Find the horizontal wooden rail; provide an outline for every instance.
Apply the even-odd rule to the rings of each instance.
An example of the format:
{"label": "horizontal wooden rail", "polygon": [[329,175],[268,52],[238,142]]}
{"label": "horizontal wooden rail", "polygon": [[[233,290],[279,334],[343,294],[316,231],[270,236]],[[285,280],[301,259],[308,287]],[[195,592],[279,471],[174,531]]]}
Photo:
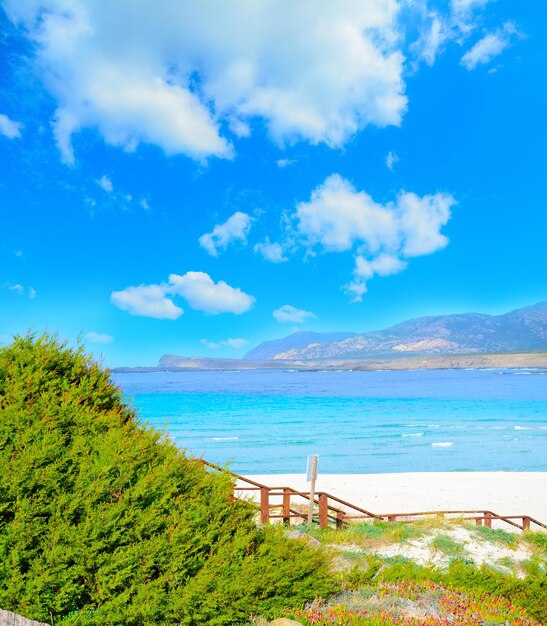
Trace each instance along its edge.
{"label": "horizontal wooden rail", "polygon": [[[488,510],[448,510],[375,514],[361,507],[326,492],[315,492],[313,502],[312,521],[325,529],[331,521],[338,527],[346,525],[355,520],[413,523],[421,519],[433,516],[474,521],[477,525],[491,528],[493,519],[524,531],[530,530],[533,525],[547,530],[547,525],[528,515],[517,515],[503,516]],[[222,467],[202,459],[198,459],[203,465],[214,470],[228,474],[243,486],[234,484],[234,492],[253,492],[258,493],[260,522],[266,524],[273,519],[281,519],[287,526],[293,519],[306,520],[310,501],[310,493],[283,486],[271,487],[248,478],[229,471]],[[300,499],[306,512],[294,508],[293,499]],[[280,502],[276,503],[277,498]]]}

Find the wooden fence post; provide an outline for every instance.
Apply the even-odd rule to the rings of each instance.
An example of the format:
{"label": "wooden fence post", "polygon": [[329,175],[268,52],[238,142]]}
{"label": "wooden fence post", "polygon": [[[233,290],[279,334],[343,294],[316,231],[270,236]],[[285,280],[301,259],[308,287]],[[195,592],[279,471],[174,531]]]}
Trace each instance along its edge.
{"label": "wooden fence post", "polygon": [[315,489],[317,474],[318,455],[312,455],[310,458],[311,462],[310,471],[310,489],[309,496],[308,519],[308,525],[311,525],[313,522],[313,514],[315,491]]}
{"label": "wooden fence post", "polygon": [[260,492],[260,518],[262,524],[269,524],[269,487],[261,487]]}
{"label": "wooden fence post", "polygon": [[328,527],[328,496],[324,493],[320,493],[318,497],[319,505],[319,524],[322,529]]}
{"label": "wooden fence post", "polygon": [[290,525],[290,519],[291,513],[290,509],[291,495],[290,489],[286,488],[283,491],[283,523],[286,525]]}
{"label": "wooden fence post", "polygon": [[336,516],[336,527],[339,528],[343,527],[345,522],[345,515],[344,511],[337,511]]}
{"label": "wooden fence post", "polygon": [[529,530],[530,530],[530,517],[528,516],[523,516],[522,522],[523,528],[524,531]]}
{"label": "wooden fence post", "polygon": [[488,528],[491,528],[492,526],[492,513],[488,511],[486,511],[484,517],[484,526]]}

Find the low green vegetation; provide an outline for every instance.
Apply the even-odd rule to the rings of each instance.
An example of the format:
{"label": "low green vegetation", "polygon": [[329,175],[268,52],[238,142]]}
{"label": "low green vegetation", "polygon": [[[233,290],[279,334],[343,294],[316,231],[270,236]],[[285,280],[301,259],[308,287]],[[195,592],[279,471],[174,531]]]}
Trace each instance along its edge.
{"label": "low green vegetation", "polygon": [[335,624],[347,626],[353,625],[446,626],[455,624],[533,626],[543,626],[547,619],[547,580],[545,573],[520,579],[510,574],[502,574],[485,566],[479,567],[457,560],[453,560],[446,571],[432,566],[421,566],[407,559],[384,559],[368,555],[349,569],[339,573],[341,592],[325,601],[316,601],[301,609],[286,612],[287,616],[305,625],[324,626]]}
{"label": "low green vegetation", "polygon": [[316,603],[303,610],[292,612],[291,616],[306,626],[329,626],[333,624],[348,626],[451,626],[455,624],[484,625],[542,626],[542,623],[530,618],[526,611],[512,603],[486,593],[477,593],[456,591],[444,585],[428,581],[419,582],[401,581],[396,583],[380,583],[374,586],[361,587],[357,591],[340,593],[328,603]]}
{"label": "low green vegetation", "polygon": [[200,462],[184,455],[161,434],[143,425],[100,366],[80,350],[71,350],[54,338],[26,336],[0,351],[0,466],[3,470],[0,488],[0,606],[31,618],[65,625],[228,624],[247,621],[250,614],[275,615],[290,607],[300,607],[317,596],[325,597],[334,590],[325,555],[302,540],[288,539],[279,528],[258,528],[254,521],[255,509],[247,503],[231,500],[232,486],[227,475],[207,473]]}
{"label": "low green vegetation", "polygon": [[[509,620],[513,624],[547,624],[547,534],[528,532],[520,535],[503,530],[467,525],[457,521],[443,522],[435,518],[414,525],[377,522],[356,524],[344,529],[309,530],[310,534],[324,545],[335,550],[338,582],[343,593],[329,600],[311,605],[307,610],[291,614],[304,624],[458,624],[502,624]],[[468,609],[453,613],[446,607],[455,606],[450,600],[443,611],[430,604],[428,618],[414,617],[421,612],[401,600],[402,583],[415,590],[422,586],[432,585],[443,595],[449,593],[452,599],[460,598],[461,605]],[[481,564],[474,563],[475,550],[483,545],[490,545],[488,553],[496,555],[499,561]],[[410,555],[417,546],[423,559],[424,550],[429,551],[430,561],[419,565]],[[529,558],[520,562],[514,556],[519,549],[526,549]],[[476,612],[476,621],[466,621],[467,610]],[[445,557],[441,564],[432,558],[437,555]],[[495,613],[495,606],[504,607],[502,612]],[[430,591],[419,596],[424,600]],[[502,620],[503,611],[507,611],[507,617]]]}
{"label": "low green vegetation", "polygon": [[463,545],[455,540],[448,534],[437,534],[433,539],[430,544],[433,549],[441,551],[450,558],[464,558],[465,553]]}
{"label": "low green vegetation", "polygon": [[538,553],[542,555],[547,559],[547,533],[530,532],[523,535],[523,540],[534,548]]}
{"label": "low green vegetation", "polygon": [[426,520],[412,525],[403,523],[375,521],[371,523],[357,523],[341,530],[329,527],[325,529],[312,528],[308,530],[309,534],[324,544],[336,544],[340,545],[349,544],[371,547],[375,547],[396,542],[405,542],[422,536],[425,531],[438,525],[433,521]]}
{"label": "low green vegetation", "polygon": [[495,529],[484,526],[467,526],[470,528],[484,539],[488,541],[498,543],[515,549],[518,546],[519,540],[518,536],[514,533],[509,532],[503,529]]}

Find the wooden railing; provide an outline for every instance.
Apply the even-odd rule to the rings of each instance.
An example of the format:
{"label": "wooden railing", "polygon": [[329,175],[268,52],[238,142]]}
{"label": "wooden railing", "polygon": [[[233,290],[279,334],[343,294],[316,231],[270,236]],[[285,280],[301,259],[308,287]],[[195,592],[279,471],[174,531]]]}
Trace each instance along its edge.
{"label": "wooden railing", "polygon": [[48,626],[48,624],[31,620],[14,613],[4,610],[0,609],[0,626]]}
{"label": "wooden railing", "polygon": [[[493,521],[501,522],[522,531],[526,531],[536,527],[547,530],[547,525],[528,515],[519,515],[503,516],[488,510],[452,510],[375,514],[357,505],[348,502],[328,493],[320,491],[314,494],[313,502],[312,521],[324,529],[331,524],[340,527],[357,520],[411,523],[435,516],[447,520],[472,521],[477,525],[491,528]],[[261,523],[266,524],[273,520],[279,520],[288,525],[294,520],[307,522],[310,503],[310,493],[296,490],[286,486],[268,486],[232,472],[205,460],[201,460],[205,467],[215,471],[226,472],[234,479],[234,497],[243,499],[247,492],[256,496],[260,508],[259,517]]]}

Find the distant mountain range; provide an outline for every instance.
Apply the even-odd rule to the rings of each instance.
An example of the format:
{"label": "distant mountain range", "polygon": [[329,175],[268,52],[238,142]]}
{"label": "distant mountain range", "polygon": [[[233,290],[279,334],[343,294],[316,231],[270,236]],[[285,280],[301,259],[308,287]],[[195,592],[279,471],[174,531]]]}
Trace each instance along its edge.
{"label": "distant mountain range", "polygon": [[321,345],[337,343],[355,337],[358,333],[344,332],[319,333],[315,332],[299,331],[287,337],[265,342],[247,352],[244,359],[249,360],[267,360],[276,358],[276,355],[292,350],[304,349],[311,345]]}
{"label": "distant mountain range", "polygon": [[498,316],[471,313],[424,317],[410,320],[383,330],[362,333],[340,332],[323,333],[298,332],[284,338],[262,343],[248,352],[243,359],[193,357],[174,355],[162,355],[157,367],[133,368],[118,368],[114,371],[209,370],[295,369],[308,370],[343,369],[366,370],[389,369],[395,370],[499,367],[510,368],[547,368],[547,302],[543,302]]}
{"label": "distant mountain range", "polygon": [[319,360],[360,359],[389,359],[427,355],[451,355],[481,353],[525,352],[547,350],[547,301],[497,316],[473,313],[423,317],[407,321],[383,330],[364,333],[323,333],[297,332],[285,338],[263,343],[245,354],[244,360],[315,361]]}

